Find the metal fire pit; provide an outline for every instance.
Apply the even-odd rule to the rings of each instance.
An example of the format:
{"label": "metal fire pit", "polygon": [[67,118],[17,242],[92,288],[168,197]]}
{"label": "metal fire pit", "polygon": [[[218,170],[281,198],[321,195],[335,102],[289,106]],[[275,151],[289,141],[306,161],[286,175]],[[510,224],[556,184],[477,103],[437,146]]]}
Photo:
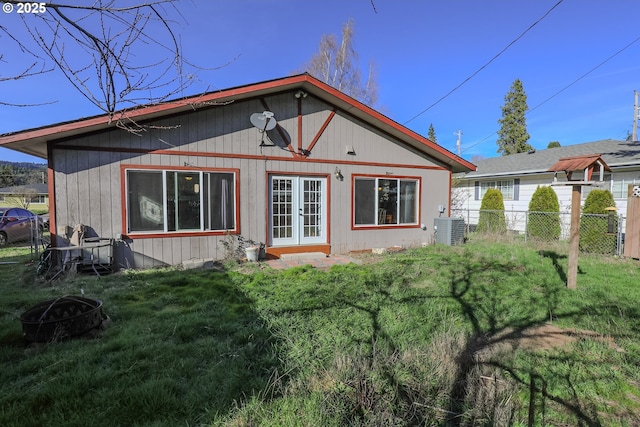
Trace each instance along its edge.
{"label": "metal fire pit", "polygon": [[32,342],[51,342],[69,338],[83,334],[101,325],[103,319],[102,306],[102,301],[76,296],[65,296],[56,299],[42,302],[23,313],[20,317],[25,339]]}

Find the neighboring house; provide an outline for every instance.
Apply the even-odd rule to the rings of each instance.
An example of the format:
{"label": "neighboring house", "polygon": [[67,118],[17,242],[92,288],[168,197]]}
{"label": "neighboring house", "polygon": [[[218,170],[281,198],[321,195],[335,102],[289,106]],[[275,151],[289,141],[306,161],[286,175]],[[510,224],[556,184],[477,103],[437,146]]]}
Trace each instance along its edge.
{"label": "neighboring house", "polygon": [[0,206],[8,207],[13,206],[25,207],[38,210],[48,208],[48,185],[46,184],[29,184],[25,185],[0,188]]}
{"label": "neighboring house", "polygon": [[[498,188],[502,192],[506,211],[527,212],[530,199],[538,186],[549,186],[553,181],[554,173],[546,171],[561,158],[594,154],[600,154],[605,163],[611,168],[611,173],[604,174],[604,181],[600,186],[582,188],[583,201],[593,187],[610,190],[613,194],[619,214],[626,215],[628,184],[640,183],[640,142],[634,142],[615,140],[602,140],[587,143],[528,152],[480,160],[476,162],[477,170],[460,176],[460,191],[463,195],[458,197],[461,201],[457,207],[464,211],[476,211],[480,209],[482,198],[488,188]],[[561,212],[569,212],[571,205],[571,186],[552,186],[559,198]],[[469,215],[469,222],[474,223],[477,215]],[[558,181],[566,181],[564,174],[558,174]],[[519,231],[524,231],[524,224],[513,227]]]}
{"label": "neighboring house", "polygon": [[0,145],[48,159],[51,232],[59,237],[76,224],[85,224],[99,236],[117,239],[115,255],[118,266],[137,267],[182,263],[188,260],[220,259],[225,256],[224,243],[234,235],[264,244],[268,255],[277,257],[286,253],[314,252],[337,253],[393,246],[417,246],[432,239],[434,218],[449,213],[452,174],[473,171],[474,165],[307,74],[302,74],[126,111],[112,120],[103,115],[0,136]]}

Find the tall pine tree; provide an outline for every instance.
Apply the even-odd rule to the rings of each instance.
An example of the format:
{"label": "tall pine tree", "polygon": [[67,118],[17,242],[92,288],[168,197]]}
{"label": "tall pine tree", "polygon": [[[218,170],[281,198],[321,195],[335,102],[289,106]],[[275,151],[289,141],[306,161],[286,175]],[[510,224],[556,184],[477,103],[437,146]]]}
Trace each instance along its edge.
{"label": "tall pine tree", "polygon": [[498,121],[500,125],[497,142],[498,148],[497,152],[506,155],[524,152],[534,149],[528,142],[530,136],[527,131],[525,115],[528,109],[526,92],[525,94],[522,83],[519,79],[516,79],[505,97],[505,104],[502,108],[502,118]]}
{"label": "tall pine tree", "polygon": [[434,127],[433,128],[433,124],[430,124],[428,131],[427,138],[431,141],[435,143],[437,143],[437,139]]}

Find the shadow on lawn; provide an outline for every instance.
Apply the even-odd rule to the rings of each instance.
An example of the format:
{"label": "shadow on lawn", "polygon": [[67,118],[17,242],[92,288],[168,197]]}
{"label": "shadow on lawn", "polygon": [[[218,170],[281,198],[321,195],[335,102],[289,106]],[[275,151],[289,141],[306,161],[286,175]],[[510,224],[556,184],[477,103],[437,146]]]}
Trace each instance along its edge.
{"label": "shadow on lawn", "polygon": [[[287,274],[303,278],[305,288],[284,302],[272,313],[277,317],[285,315],[313,315],[323,311],[327,319],[338,319],[353,339],[355,350],[340,347],[339,351],[353,351],[339,360],[339,366],[323,367],[332,383],[339,383],[341,387],[323,389],[323,401],[331,417],[337,417],[342,425],[432,425],[440,419],[440,427],[501,426],[514,425],[526,410],[516,405],[523,394],[529,394],[528,426],[551,424],[549,407],[581,426],[600,426],[608,424],[597,411],[596,404],[601,402],[585,394],[574,383],[577,372],[589,368],[589,364],[573,353],[559,353],[558,364],[570,365],[569,372],[538,374],[536,366],[524,369],[503,352],[513,351],[511,345],[524,336],[535,339],[530,333],[547,324],[550,316],[555,319],[579,318],[583,314],[578,307],[562,311],[558,308],[563,299],[565,273],[560,263],[561,256],[550,252],[538,254],[543,258],[551,260],[560,280],[550,277],[548,282],[537,284],[528,279],[529,270],[521,265],[474,256],[440,254],[417,269],[396,259],[386,270],[382,267],[340,266],[328,272],[315,272],[310,266],[291,269]],[[431,366],[427,354],[432,348],[415,347],[403,352],[407,344],[400,345],[389,327],[389,316],[397,313],[395,327],[401,328],[404,313],[418,313],[422,304],[436,301],[436,305],[456,305],[469,326],[470,336],[450,353],[441,350],[443,365],[453,358],[451,389],[438,389],[437,367],[423,378],[418,366],[416,379],[397,366],[404,363],[410,368],[420,364]],[[437,286],[411,287],[415,278],[418,282],[436,270],[446,271],[444,293]],[[495,390],[503,384],[509,383],[508,394],[492,393],[483,381],[491,381]],[[501,284],[500,278],[515,276],[523,278],[523,286],[514,286],[514,280]],[[364,315],[364,321],[355,320],[351,326],[347,317],[352,311]],[[522,301],[523,307],[510,311],[513,301]],[[271,290],[273,298],[280,292]],[[628,316],[638,316],[628,310]],[[557,389],[565,390],[558,396]]]}
{"label": "shadow on lawn", "polygon": [[[564,268],[559,261],[567,259],[567,255],[561,255],[554,251],[542,250],[538,252],[540,256],[550,259],[561,281],[566,284],[568,279],[567,274],[564,270]],[[578,274],[584,274],[584,273],[578,264]]]}
{"label": "shadow on lawn", "polygon": [[[552,402],[566,414],[571,414],[579,426],[601,426],[607,423],[600,418],[596,408],[596,401],[578,393],[569,373],[560,378],[567,393],[564,397],[555,395],[547,389],[548,380],[531,368],[525,371],[506,362],[504,358],[491,359],[492,353],[501,348],[506,349],[524,335],[531,339],[544,339],[545,337],[533,337],[525,332],[543,326],[549,318],[538,316],[523,316],[500,326],[499,312],[500,302],[495,299],[499,294],[491,289],[499,283],[487,285],[477,277],[487,271],[512,274],[516,266],[498,262],[486,261],[473,264],[466,260],[451,270],[450,295],[459,305],[472,328],[472,334],[465,347],[456,357],[457,373],[450,395],[449,418],[441,426],[476,426],[479,420],[464,414],[472,407],[479,391],[472,381],[478,370],[492,368],[505,373],[518,384],[519,390],[526,390],[529,396],[528,419],[527,426],[544,425],[548,401]],[[541,287],[549,313],[556,312],[561,285],[544,283]],[[498,408],[499,402],[494,401],[493,414],[489,414],[489,421],[485,417],[479,425],[512,425],[512,414],[498,413],[505,408]],[[540,255],[551,260],[562,282],[566,282],[566,274],[558,261],[562,256],[552,252],[541,252]],[[572,359],[576,354],[566,354],[561,362],[573,367],[583,360]],[[578,310],[574,312],[555,313],[555,318],[567,318],[578,317],[582,314]]]}

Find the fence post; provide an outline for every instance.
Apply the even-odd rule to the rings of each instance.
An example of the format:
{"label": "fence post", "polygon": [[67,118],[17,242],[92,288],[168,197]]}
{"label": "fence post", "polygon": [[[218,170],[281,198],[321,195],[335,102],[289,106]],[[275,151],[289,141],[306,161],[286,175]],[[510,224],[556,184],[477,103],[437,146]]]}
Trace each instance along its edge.
{"label": "fence post", "polygon": [[617,248],[616,252],[620,258],[623,254],[623,222],[624,218],[621,213],[618,217],[616,246]]}

